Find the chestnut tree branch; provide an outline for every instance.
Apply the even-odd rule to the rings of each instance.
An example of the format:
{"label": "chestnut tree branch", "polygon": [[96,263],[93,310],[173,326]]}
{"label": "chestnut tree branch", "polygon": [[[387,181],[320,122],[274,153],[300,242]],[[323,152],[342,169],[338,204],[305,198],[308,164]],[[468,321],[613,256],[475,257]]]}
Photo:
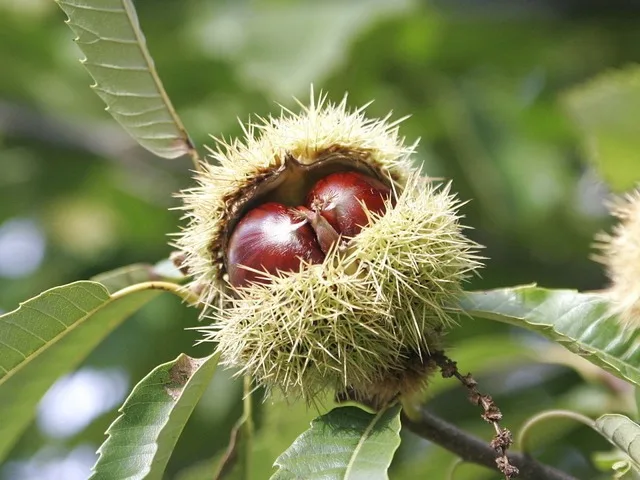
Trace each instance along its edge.
{"label": "chestnut tree branch", "polygon": [[[402,419],[403,426],[415,434],[436,444],[456,454],[465,461],[485,466],[493,470],[499,471],[495,462],[496,452],[488,443],[460,429],[454,425],[430,413],[424,407],[413,411],[412,415],[413,419],[406,415],[403,410]],[[518,480],[577,480],[578,479],[553,467],[543,464],[526,454],[509,452],[507,455],[510,463],[519,469]]]}
{"label": "chestnut tree branch", "polygon": [[482,418],[494,427],[495,435],[491,441],[490,445],[496,453],[496,464],[498,468],[505,476],[505,480],[509,480],[518,477],[518,468],[510,463],[507,453],[507,449],[512,445],[513,441],[511,432],[506,428],[500,427],[500,422],[503,417],[501,412],[490,395],[481,394],[477,387],[477,382],[470,373],[463,375],[458,370],[457,363],[445,355],[443,351],[438,351],[431,354],[431,359],[437,364],[441,371],[443,378],[450,378],[455,376],[468,391],[471,403],[480,406],[483,410]]}

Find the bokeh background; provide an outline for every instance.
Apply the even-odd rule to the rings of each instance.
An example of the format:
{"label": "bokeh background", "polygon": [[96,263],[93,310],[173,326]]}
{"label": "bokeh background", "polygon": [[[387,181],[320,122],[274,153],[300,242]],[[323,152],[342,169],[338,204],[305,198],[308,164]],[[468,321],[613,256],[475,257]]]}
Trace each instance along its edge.
{"label": "bokeh background", "polygon": [[[140,19],[165,87],[197,145],[212,144],[208,134],[231,136],[241,134],[238,119],[278,112],[277,102],[295,108],[292,95],[306,101],[311,83],[337,101],[347,92],[354,107],[375,99],[368,111],[371,116],[407,116],[401,131],[411,143],[421,137],[418,160],[430,176],[449,178],[462,199],[471,201],[463,208],[472,238],[486,246],[487,268],[468,288],[487,288],[534,282],[550,287],[597,289],[606,285],[600,266],[589,259],[593,235],[610,223],[604,203],[608,189],[585,159],[579,134],[562,104],[562,93],[599,73],[640,60],[640,2],[629,0],[438,0],[265,1],[169,0],[136,0]],[[89,89],[90,78],[78,61],[80,54],[54,0],[0,0],[0,311],[7,311],[42,290],[132,263],[155,262],[169,256],[168,234],[177,230],[180,216],[174,194],[190,184],[189,159],[161,160],[140,149],[105,112],[101,100]],[[211,345],[194,346],[196,316],[167,294],[153,302],[118,329],[74,372],[59,381],[41,402],[36,419],[0,470],[1,480],[78,480],[86,478],[106,429],[131,387],[155,366],[185,352],[195,356],[210,353]],[[449,335],[450,352],[464,370],[471,369],[504,410],[505,424],[514,430],[538,410],[569,407],[589,415],[632,411],[628,387],[537,336],[490,322],[470,320]],[[190,420],[168,468],[167,479],[192,480],[212,478],[212,460],[225,448],[231,427],[240,414],[240,382],[231,379],[232,372],[220,372]],[[542,431],[537,456],[584,479],[601,478],[592,461],[594,452],[609,450],[605,442],[584,428],[562,422]],[[277,404],[257,398],[259,428],[278,435],[257,439],[256,479],[269,478],[269,465],[318,412],[279,400]],[[454,456],[408,434],[391,470],[391,479],[446,478]],[[445,418],[488,439],[491,431],[454,383],[437,380],[427,395],[430,408]],[[484,479],[499,478],[485,469],[462,465],[454,478]]]}

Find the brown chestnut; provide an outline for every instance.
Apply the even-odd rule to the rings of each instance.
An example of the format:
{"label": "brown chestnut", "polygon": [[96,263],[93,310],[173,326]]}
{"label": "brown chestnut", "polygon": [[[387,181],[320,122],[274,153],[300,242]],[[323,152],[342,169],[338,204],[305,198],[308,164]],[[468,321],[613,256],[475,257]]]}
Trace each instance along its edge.
{"label": "brown chestnut", "polygon": [[[242,287],[251,282],[266,283],[264,276],[253,270],[264,271],[274,275],[279,271],[285,272],[298,270],[302,261],[310,263],[321,263],[325,257],[316,238],[315,232],[304,215],[296,209],[274,202],[269,202],[252,209],[239,221],[229,240],[227,250],[227,269],[230,284],[236,287]],[[254,269],[248,271],[244,266]]]}
{"label": "brown chestnut", "polygon": [[321,214],[338,233],[346,237],[352,237],[358,234],[362,228],[368,224],[368,219],[362,206],[362,202],[370,212],[381,214],[385,212],[385,201],[390,198],[391,192],[390,188],[375,178],[353,171],[330,174],[318,181],[307,195],[306,204],[310,209]]}

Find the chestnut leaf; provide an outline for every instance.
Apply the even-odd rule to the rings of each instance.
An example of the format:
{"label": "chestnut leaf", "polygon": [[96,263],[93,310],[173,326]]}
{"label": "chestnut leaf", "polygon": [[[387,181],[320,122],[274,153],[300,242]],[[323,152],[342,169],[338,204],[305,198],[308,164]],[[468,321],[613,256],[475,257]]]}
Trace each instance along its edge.
{"label": "chestnut leaf", "polygon": [[350,480],[361,478],[380,480],[388,478],[387,472],[396,450],[400,444],[400,406],[395,405],[374,415],[354,406],[347,406],[336,408],[312,421],[311,428],[298,437],[291,446],[274,462],[279,469],[270,479],[281,480],[297,478],[313,479]]}
{"label": "chestnut leaf", "polygon": [[606,414],[595,420],[595,429],[611,443],[625,453],[631,461],[632,468],[636,471],[640,471],[640,426],[624,415],[616,414]]}
{"label": "chestnut leaf", "polygon": [[140,26],[134,5],[131,0],[55,0],[68,17],[67,23],[77,36],[75,40],[86,57],[81,61],[96,83],[92,87],[107,105],[107,110],[139,144],[156,155],[165,158],[174,158],[187,154],[197,159],[197,154],[160,80]]}
{"label": "chestnut leaf", "polygon": [[118,478],[160,480],[177,441],[195,406],[204,393],[216,370],[218,362],[218,355],[197,359],[182,354],[174,360],[158,366],[136,385],[120,409],[122,413],[107,430],[108,438],[98,450],[99,456],[89,480],[109,480]]}
{"label": "chestnut leaf", "polygon": [[608,300],[604,295],[595,293],[581,293],[571,290],[555,290],[540,288],[533,285],[484,291],[467,292],[460,304],[463,311],[468,315],[510,324],[536,332],[561,345],[620,378],[636,385],[640,385],[640,344],[638,331],[624,330],[617,318],[611,314]]}
{"label": "chestnut leaf", "polygon": [[18,308],[0,317],[0,459],[6,454],[32,420],[38,402],[59,377],[77,367],[88,354],[117,326],[128,317],[158,295],[159,291],[141,290],[125,295],[111,296],[104,286],[96,282],[81,281],[50,289],[25,302]]}

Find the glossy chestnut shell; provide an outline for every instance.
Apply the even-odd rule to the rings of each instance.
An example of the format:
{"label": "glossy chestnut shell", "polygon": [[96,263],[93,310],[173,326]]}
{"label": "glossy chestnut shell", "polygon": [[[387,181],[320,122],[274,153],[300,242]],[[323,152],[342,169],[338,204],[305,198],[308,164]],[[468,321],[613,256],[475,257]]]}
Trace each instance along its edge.
{"label": "glossy chestnut shell", "polygon": [[298,270],[302,261],[309,263],[321,263],[325,258],[316,239],[315,233],[306,219],[297,210],[278,203],[270,202],[252,209],[240,220],[232,234],[228,244],[228,268],[229,282],[236,287],[246,286],[250,282],[264,283],[264,277],[257,270],[275,274],[279,271],[293,271]]}
{"label": "glossy chestnut shell", "polygon": [[360,173],[351,171],[334,173],[318,181],[307,195],[306,204],[309,208],[320,213],[339,234],[349,238],[358,234],[363,227],[367,225],[369,220],[362,205],[363,203],[371,213],[381,214],[385,212],[385,201],[390,198],[391,189],[375,178]]}
{"label": "glossy chestnut shell", "polygon": [[303,262],[313,264],[322,263],[326,254],[341,237],[348,238],[355,236],[369,221],[362,204],[371,212],[384,214],[386,206],[385,201],[391,197],[391,189],[375,178],[353,171],[332,173],[314,184],[306,196],[305,205],[292,207],[276,202],[267,202],[248,211],[237,224],[228,241],[226,260],[230,285],[237,287],[244,287],[251,283],[267,283],[269,278],[260,272],[266,272],[273,275],[282,272],[298,271]]}

